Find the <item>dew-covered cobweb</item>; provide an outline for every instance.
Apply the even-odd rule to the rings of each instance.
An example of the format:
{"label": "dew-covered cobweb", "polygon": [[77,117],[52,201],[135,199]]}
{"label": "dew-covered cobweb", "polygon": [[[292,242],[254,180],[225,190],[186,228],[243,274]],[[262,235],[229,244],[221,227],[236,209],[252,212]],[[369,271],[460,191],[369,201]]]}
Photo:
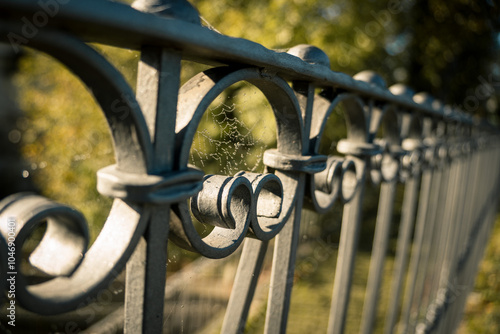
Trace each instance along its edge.
{"label": "dew-covered cobweb", "polygon": [[242,170],[254,172],[262,172],[264,168],[262,157],[265,150],[276,145],[276,126],[273,113],[268,101],[260,91],[252,85],[243,82],[233,85],[216,98],[205,113],[193,141],[190,154],[190,163],[202,169],[208,174],[219,174],[231,176]]}

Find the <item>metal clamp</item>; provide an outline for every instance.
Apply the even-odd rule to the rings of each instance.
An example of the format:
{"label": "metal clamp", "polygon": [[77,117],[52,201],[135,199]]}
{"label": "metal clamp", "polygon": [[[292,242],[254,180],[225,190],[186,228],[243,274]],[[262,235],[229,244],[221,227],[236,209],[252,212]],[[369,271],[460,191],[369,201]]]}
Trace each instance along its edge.
{"label": "metal clamp", "polygon": [[102,169],[97,172],[97,190],[104,195],[129,201],[140,203],[153,203],[157,204],[178,202],[189,198],[195,195],[202,189],[203,171],[190,167],[185,170],[179,171],[173,171],[166,175],[158,175],[136,174],[124,172],[119,170],[115,164]]}
{"label": "metal clamp", "polygon": [[271,149],[264,152],[263,161],[265,165],[274,169],[284,171],[288,171],[301,172],[309,174],[314,174],[323,171],[326,167],[327,156],[323,155],[306,156],[290,155],[282,153],[275,149]]}

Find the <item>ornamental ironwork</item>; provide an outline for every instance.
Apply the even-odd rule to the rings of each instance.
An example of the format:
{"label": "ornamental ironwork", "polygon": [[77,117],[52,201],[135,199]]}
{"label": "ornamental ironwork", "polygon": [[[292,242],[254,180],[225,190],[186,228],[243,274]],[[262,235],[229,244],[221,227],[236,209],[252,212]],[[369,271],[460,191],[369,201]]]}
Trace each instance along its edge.
{"label": "ornamental ironwork", "polygon": [[[103,0],[70,1],[58,0],[48,1],[43,15],[36,0],[1,0],[0,5],[0,39],[18,48],[26,46],[45,52],[65,65],[89,88],[104,113],[112,135],[117,164],[99,170],[97,190],[115,201],[97,241],[89,248],[88,224],[80,212],[36,194],[15,194],[0,202],[0,299],[8,306],[9,277],[15,277],[15,298],[21,307],[37,314],[52,315],[77,309],[113,282],[117,275],[126,269],[125,333],[158,333],[162,332],[167,248],[169,241],[208,258],[225,258],[243,246],[237,274],[221,332],[240,333],[244,328],[269,241],[274,240],[274,256],[265,324],[265,333],[286,333],[302,210],[304,205],[324,215],[338,202],[344,205],[328,332],[344,332],[358,241],[366,181],[380,184],[380,197],[365,300],[361,321],[361,333],[371,333],[374,324],[398,183],[404,184],[403,207],[397,246],[391,296],[385,325],[386,333],[392,333],[400,313],[404,332],[449,332],[457,326],[467,294],[457,296],[448,282],[470,287],[494,216],[498,192],[500,156],[498,130],[481,124],[468,115],[443,105],[425,93],[417,94],[399,83],[388,88],[381,76],[367,70],[353,77],[330,70],[329,58],[321,49],[301,44],[286,52],[274,51],[247,40],[227,37],[201,26],[196,10],[185,1],[137,0],[132,6]],[[203,115],[214,99],[230,86],[243,80],[255,86],[269,101],[276,123],[277,148],[266,150],[262,157],[266,170],[263,174],[245,170],[234,175],[209,175],[189,164],[191,145]],[[136,93],[118,70],[90,45],[89,41],[141,51]],[[45,221],[48,227],[41,242],[29,258],[31,264],[52,278],[34,285],[14,263],[21,263],[21,250],[32,230]],[[336,146],[339,156],[320,155],[320,145],[329,115],[342,104],[348,133]],[[179,86],[183,58],[216,65]],[[422,296],[424,283],[431,284],[426,316],[417,323],[410,321],[412,305]],[[425,282],[418,274],[434,256],[441,273],[433,282]],[[215,228],[202,238],[193,223],[193,218]],[[406,274],[409,280],[403,297],[403,285]],[[37,25],[42,15],[47,18],[42,27]],[[120,113],[116,113],[116,101],[120,101]],[[376,136],[383,125],[383,137]]]}

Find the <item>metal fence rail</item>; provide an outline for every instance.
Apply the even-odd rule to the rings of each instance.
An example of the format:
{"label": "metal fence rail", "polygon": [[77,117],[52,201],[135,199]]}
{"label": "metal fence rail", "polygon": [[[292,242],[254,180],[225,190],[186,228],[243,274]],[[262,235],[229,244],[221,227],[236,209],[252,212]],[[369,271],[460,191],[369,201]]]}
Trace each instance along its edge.
{"label": "metal fence rail", "polygon": [[[373,332],[398,185],[405,185],[389,307],[386,315],[385,332],[451,333],[458,325],[467,293],[471,286],[495,215],[499,189],[500,152],[498,130],[440,103],[424,93],[416,94],[399,83],[388,88],[380,75],[364,71],[353,77],[330,70],[329,57],[316,47],[299,45],[285,53],[269,50],[251,41],[226,37],[201,26],[196,10],[184,1],[136,1],[132,6],[101,0],[72,1],[58,0],[43,2],[24,0],[0,0],[0,39],[16,48],[27,46],[45,52],[63,63],[89,87],[107,119],[113,137],[116,163],[99,171],[97,188],[101,194],[115,198],[112,210],[96,242],[87,251],[88,237],[86,218],[73,209],[37,195],[16,194],[0,202],[0,301],[8,304],[9,279],[14,276],[16,301],[26,310],[47,315],[67,312],[83,306],[92,296],[96,296],[126,268],[125,333],[158,333],[162,331],[168,241],[209,258],[225,258],[242,246],[242,254],[222,329],[223,333],[238,333],[243,331],[269,242],[274,239],[273,263],[265,324],[265,333],[285,333],[295,269],[302,209],[305,204],[324,215],[338,201],[343,207],[340,240],[327,333],[344,333],[360,231],[367,180],[380,184],[380,196],[360,332]],[[245,80],[264,93],[274,112],[277,130],[277,147],[263,154],[266,173],[242,172],[236,175],[208,175],[188,164],[191,144],[203,114],[214,99],[231,85]],[[136,93],[127,83],[119,71],[87,43],[94,42],[141,51]],[[17,266],[21,261],[21,249],[32,230],[44,220],[48,222],[46,234],[30,258],[32,265],[54,277],[44,283],[31,284]],[[326,156],[318,153],[329,115],[341,104],[345,111],[348,135],[336,144],[340,156]],[[184,58],[213,66],[180,87],[181,62]],[[215,226],[210,234],[202,239],[194,227],[192,215],[205,224]],[[383,137],[376,136],[383,126]]]}

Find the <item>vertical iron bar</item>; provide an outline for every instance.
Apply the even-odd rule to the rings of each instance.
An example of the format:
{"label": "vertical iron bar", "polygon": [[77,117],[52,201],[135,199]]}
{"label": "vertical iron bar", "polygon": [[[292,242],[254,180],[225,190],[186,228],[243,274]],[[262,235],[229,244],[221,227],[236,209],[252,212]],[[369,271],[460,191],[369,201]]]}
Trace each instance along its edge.
{"label": "vertical iron bar", "polygon": [[431,188],[428,200],[427,211],[424,218],[427,220],[425,229],[423,235],[420,252],[420,260],[418,264],[418,269],[416,273],[417,279],[415,283],[413,300],[411,303],[416,313],[410,315],[409,333],[413,332],[419,321],[420,315],[420,310],[422,298],[425,290],[426,278],[426,274],[432,241],[436,226],[436,221],[437,203],[439,195],[439,191],[441,184],[441,174],[434,165],[431,175]]}
{"label": "vertical iron bar", "polygon": [[231,294],[226,311],[221,332],[225,334],[235,333],[243,333],[248,316],[251,303],[253,298],[268,246],[268,242],[263,242],[259,240],[251,238],[247,238],[244,243],[243,249],[234,282]]}
{"label": "vertical iron bar", "polygon": [[[455,326],[456,315],[460,302],[460,295],[466,293],[466,287],[459,274],[460,266],[459,260],[471,255],[466,254],[471,251],[467,249],[468,242],[473,242],[472,236],[471,221],[466,220],[468,203],[471,199],[470,196],[472,183],[471,180],[472,170],[471,163],[471,155],[462,156],[463,161],[465,178],[462,178],[464,182],[462,193],[462,211],[457,239],[455,242],[453,253],[454,257],[452,264],[452,271],[451,275],[453,276],[450,286],[452,297],[450,308],[450,313],[448,317],[448,327],[451,331]],[[482,230],[485,223],[481,223],[478,227],[478,235]]]}
{"label": "vertical iron bar", "polygon": [[[463,211],[464,191],[465,193],[464,184],[461,180],[466,180],[466,169],[464,157],[458,157],[455,163],[457,170],[456,177],[454,181],[454,188],[450,195],[453,200],[453,205],[451,210],[449,226],[450,226],[448,239],[446,244],[442,275],[440,279],[440,286],[447,291],[448,297],[453,286],[455,277],[453,277],[455,262],[457,258],[457,247],[459,238],[463,228],[463,224],[462,219],[459,218]],[[449,331],[449,311],[450,305],[446,305],[447,310],[445,318],[443,320],[441,330]]]}
{"label": "vertical iron bar", "polygon": [[449,195],[447,191],[449,186],[450,176],[450,169],[448,165],[444,165],[442,172],[442,181],[440,189],[440,193],[438,203],[438,207],[443,208],[437,212],[436,222],[439,226],[439,231],[437,232],[433,250],[434,258],[434,263],[431,269],[432,270],[431,277],[431,285],[429,295],[429,304],[433,302],[437,298],[437,294],[439,286],[439,278],[444,257],[444,253],[441,246],[446,244],[447,234],[449,229],[448,225],[450,221],[445,216],[445,210],[447,198]]}
{"label": "vertical iron bar", "polygon": [[385,259],[389,241],[389,237],[392,220],[397,183],[397,180],[389,182],[385,182],[381,184],[380,198],[371,258],[367,285],[366,290],[366,295],[363,308],[361,329],[361,333],[367,334],[372,333],[375,321],[381,282],[384,269]]}
{"label": "vertical iron bar", "polygon": [[161,333],[163,326],[163,313],[166,272],[168,227],[168,219],[170,212],[170,206],[167,205],[160,210],[156,209],[154,214],[150,221],[146,235],[139,243],[133,255],[127,264],[126,277],[125,314],[124,333]]}
{"label": "vertical iron bar", "polygon": [[[486,242],[487,228],[487,218],[482,222],[477,219],[481,216],[481,212],[476,219],[472,213],[467,214],[468,224],[467,238],[465,242],[467,248],[461,253],[461,257],[467,262],[463,263],[456,263],[455,271],[457,276],[457,281],[461,289],[453,308],[450,323],[455,328],[458,315],[463,310],[458,310],[465,302],[468,291],[472,287],[474,275],[470,275],[469,270],[475,270],[474,273],[475,274],[484,248],[479,242],[483,241]],[[489,173],[480,173],[479,153],[476,153],[472,155],[475,157],[474,172],[474,179],[470,180],[473,186],[473,189],[466,204],[470,208],[470,212],[474,210],[473,204],[480,206],[487,205],[488,201],[486,195],[481,202],[476,202],[479,193],[484,193],[489,194],[489,185],[483,181],[484,177],[481,174],[487,175]],[[478,183],[483,185],[478,185]]]}
{"label": "vertical iron bar", "polygon": [[296,254],[299,238],[301,214],[304,194],[304,180],[305,176],[300,174],[296,195],[296,202],[292,214],[287,222],[276,238],[274,251],[267,311],[264,333],[271,334],[286,333],[286,327],[287,323],[294,277]]}
{"label": "vertical iron bar", "polygon": [[408,279],[405,291],[401,322],[402,333],[407,333],[411,314],[411,309],[415,291],[415,287],[417,279],[420,259],[424,240],[424,234],[427,227],[426,225],[427,221],[426,217],[430,198],[430,193],[432,177],[432,170],[429,168],[423,170],[418,210],[416,224],[415,235],[412,247],[409,268]]}
{"label": "vertical iron bar", "polygon": [[[480,169],[481,164],[480,155],[477,151],[472,157],[473,167],[472,176],[469,180],[473,186],[473,190],[469,194],[469,203],[466,203],[471,210],[470,211],[468,217],[464,218],[469,226],[467,227],[469,231],[468,235],[467,246],[471,246],[470,242],[474,242],[474,247],[469,248],[473,254],[469,255],[465,252],[461,254],[460,261],[466,260],[466,263],[462,264],[457,263],[457,267],[455,269],[455,275],[467,277],[464,279],[458,278],[458,282],[464,282],[465,286],[469,289],[472,287],[473,279],[475,275],[475,271],[470,273],[471,268],[476,262],[476,254],[482,253],[476,248],[481,248],[480,237],[481,236],[475,237],[475,241],[471,239],[476,220],[475,215],[477,214],[472,211],[477,211],[476,204],[481,206],[479,200],[481,192],[478,192],[479,189],[484,190]],[[443,323],[444,315],[448,301],[447,300],[443,301],[436,300],[436,303],[439,307],[438,313],[433,315],[431,313],[432,318],[428,324],[426,333],[439,333],[440,328],[444,327]],[[459,301],[455,302],[454,307],[462,308],[467,295],[466,291],[459,291]],[[453,327],[457,325],[458,321],[456,317],[456,312],[454,312]]]}
{"label": "vertical iron bar", "polygon": [[[305,183],[305,173],[290,175],[283,174],[283,177],[290,177],[297,178],[297,186],[295,196],[295,204],[292,214],[287,222],[276,238],[273,259],[273,263],[265,325],[264,332],[270,334],[285,333],[287,324],[294,278],[296,255],[299,240],[301,216],[304,201]],[[309,149],[309,141],[314,103],[315,85],[309,82],[301,81],[293,81],[293,88],[300,106],[303,123],[303,139],[302,154],[310,154]]]}
{"label": "vertical iron bar", "polygon": [[[432,226],[426,234],[426,246],[424,249],[423,257],[425,258],[422,262],[421,268],[418,270],[422,272],[421,278],[417,284],[415,295],[415,308],[419,318],[426,314],[426,310],[431,297],[433,271],[436,264],[436,253],[439,253],[439,242],[440,236],[443,230],[443,221],[442,223],[443,210],[438,210],[446,205],[446,186],[448,182],[447,176],[439,164],[437,164],[433,173],[433,187],[431,191],[431,209],[429,209],[429,215],[428,220],[430,220],[429,226]],[[422,324],[418,318],[413,324]]]}
{"label": "vertical iron bar", "polygon": [[[147,232],[140,242],[134,254],[127,264],[125,318],[124,333],[161,333],[163,326],[163,315],[166,274],[168,235],[169,231],[170,205],[165,205],[145,208],[151,215]],[[148,172],[154,174],[164,173],[172,169],[175,129],[175,121],[177,110],[177,100],[180,78],[181,55],[176,51],[152,47],[143,47],[138,69],[137,100],[141,107],[149,130],[154,149],[154,161]]]}
{"label": "vertical iron bar", "polygon": [[389,334],[393,333],[398,311],[401,303],[400,297],[404,279],[404,275],[407,269],[407,265],[409,254],[410,244],[417,205],[420,176],[420,172],[417,172],[408,179],[406,183],[404,197],[400,229],[398,237],[395,263],[391,287],[391,292],[384,330],[384,334]]}
{"label": "vertical iron bar", "polygon": [[356,168],[360,171],[359,180],[359,187],[356,193],[349,203],[345,204],[343,214],[339,250],[336,267],[332,300],[328,329],[328,333],[333,334],[339,334],[344,331],[351,288],[352,282],[352,278],[359,236],[362,211],[362,203],[364,196],[366,165],[366,160],[357,158],[351,158],[356,160]]}
{"label": "vertical iron bar", "polygon": [[443,267],[444,271],[443,275],[440,280],[442,285],[446,290],[448,294],[448,297],[445,309],[445,315],[440,325],[440,330],[450,330],[453,326],[453,310],[456,306],[458,277],[457,279],[458,266],[458,261],[461,255],[466,255],[460,251],[460,244],[463,239],[463,235],[467,234],[467,224],[464,218],[464,210],[466,198],[466,194],[468,193],[467,184],[470,175],[468,175],[470,166],[469,161],[465,156],[460,156],[457,163],[461,166],[462,175],[459,180],[463,180],[462,185],[462,189],[459,189],[457,199],[458,203],[454,209],[457,220],[453,219],[454,228],[450,237],[450,243],[447,243],[445,263]]}
{"label": "vertical iron bar", "polygon": [[[449,172],[449,178],[447,192],[447,199],[444,211],[444,222],[445,226],[443,242],[441,245],[440,253],[442,253],[440,272],[437,280],[439,285],[438,292],[439,298],[444,298],[448,284],[450,259],[449,255],[451,244],[453,241],[455,231],[457,228],[455,219],[456,219],[455,213],[459,188],[461,170],[458,161],[455,159],[451,161]],[[444,322],[444,316],[440,320],[438,333],[443,330]],[[441,301],[441,303],[446,303],[446,301]]]}
{"label": "vertical iron bar", "polygon": [[[490,231],[495,220],[495,212],[497,196],[498,191],[495,191],[495,187],[498,187],[498,175],[492,181],[490,173],[476,173],[477,178],[473,184],[479,183],[483,185],[480,189],[484,198],[479,205],[488,211],[483,220],[471,219],[471,224],[468,235],[468,242],[473,242],[468,249],[472,254],[470,255],[464,252],[463,257],[466,259],[467,263],[457,263],[456,271],[458,275],[457,282],[464,291],[460,291],[450,313],[448,322],[451,329],[455,329],[459,323],[468,292],[473,286],[475,274],[477,273],[477,268],[484,253]],[[489,167],[498,165],[495,152],[491,152],[486,156],[489,161],[483,165]],[[474,235],[476,239],[471,239]],[[463,267],[457,267],[459,264]]]}

